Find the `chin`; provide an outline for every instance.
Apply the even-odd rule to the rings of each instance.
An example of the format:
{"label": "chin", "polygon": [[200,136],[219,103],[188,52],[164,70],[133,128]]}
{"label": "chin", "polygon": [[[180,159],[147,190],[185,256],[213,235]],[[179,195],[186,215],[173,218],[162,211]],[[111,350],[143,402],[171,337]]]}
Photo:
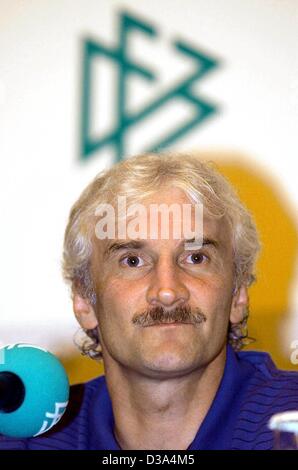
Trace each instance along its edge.
{"label": "chin", "polygon": [[196,366],[197,359],[196,361],[190,357],[187,358],[183,355],[171,352],[160,354],[154,357],[152,356],[144,358],[143,364],[147,370],[149,370],[158,374],[163,374],[182,375],[187,372],[194,369]]}

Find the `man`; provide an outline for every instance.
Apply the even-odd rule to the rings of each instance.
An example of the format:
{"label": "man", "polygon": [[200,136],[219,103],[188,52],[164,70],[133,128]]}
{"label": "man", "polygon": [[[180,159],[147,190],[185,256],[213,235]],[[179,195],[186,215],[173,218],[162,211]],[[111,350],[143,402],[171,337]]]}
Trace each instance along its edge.
{"label": "man", "polygon": [[[82,343],[82,350],[92,357],[104,359],[105,375],[86,384],[73,387],[68,412],[57,426],[42,436],[25,440],[4,439],[0,446],[23,449],[199,449],[272,449],[273,437],[267,423],[273,414],[298,408],[298,373],[278,371],[267,354],[254,352],[238,352],[247,341],[248,288],[254,279],[254,267],[259,248],[258,236],[251,216],[228,183],[210,164],[202,163],[195,156],[179,155],[144,155],[125,160],[99,175],[85,190],[72,208],[65,235],[64,256],[64,277],[71,283],[74,314],[90,340]],[[154,217],[156,207],[164,209],[163,217]],[[183,232],[183,222],[188,222],[188,229]]]}

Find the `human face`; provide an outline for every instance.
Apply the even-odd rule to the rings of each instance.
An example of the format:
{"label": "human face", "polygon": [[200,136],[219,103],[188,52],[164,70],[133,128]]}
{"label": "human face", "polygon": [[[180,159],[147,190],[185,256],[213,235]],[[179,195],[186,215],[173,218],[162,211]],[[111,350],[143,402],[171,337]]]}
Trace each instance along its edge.
{"label": "human face", "polygon": [[[153,377],[170,376],[179,376],[206,365],[213,360],[222,352],[226,342],[228,325],[231,313],[234,272],[231,236],[228,225],[225,220],[216,220],[204,216],[203,232],[205,243],[199,250],[185,250],[183,240],[173,239],[139,240],[131,246],[121,246],[116,239],[104,242],[97,240],[91,262],[91,271],[98,302],[96,306],[96,313],[105,364],[115,361],[125,367]],[[160,307],[166,312],[172,312],[179,307],[189,307],[192,312],[200,312],[205,321],[198,323],[188,322],[155,324],[148,326],[136,325],[133,320],[137,314]],[[147,199],[143,204],[148,207],[150,203],[180,204],[191,203],[184,192],[179,189],[172,188],[163,190]]]}

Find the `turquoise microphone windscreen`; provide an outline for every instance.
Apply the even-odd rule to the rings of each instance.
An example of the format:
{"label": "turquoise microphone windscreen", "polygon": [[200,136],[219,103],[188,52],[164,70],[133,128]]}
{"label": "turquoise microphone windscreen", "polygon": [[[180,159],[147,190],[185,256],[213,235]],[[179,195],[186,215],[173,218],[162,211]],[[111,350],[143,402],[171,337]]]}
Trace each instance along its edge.
{"label": "turquoise microphone windscreen", "polygon": [[47,431],[59,421],[67,407],[69,396],[69,384],[67,375],[60,361],[51,353],[37,346],[22,343],[12,345],[8,345],[0,349],[0,434],[12,437],[23,438],[36,436]]}

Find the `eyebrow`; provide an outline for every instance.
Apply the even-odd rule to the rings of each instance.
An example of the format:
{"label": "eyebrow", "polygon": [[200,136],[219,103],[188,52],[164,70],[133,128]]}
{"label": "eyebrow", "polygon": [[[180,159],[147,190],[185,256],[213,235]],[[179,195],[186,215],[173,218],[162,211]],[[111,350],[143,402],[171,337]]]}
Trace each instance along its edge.
{"label": "eyebrow", "polygon": [[[129,241],[116,241],[106,248],[104,255],[107,256],[118,251],[126,249],[141,249],[147,246],[145,241],[135,240],[131,240]],[[203,242],[202,246],[210,245],[211,246],[216,249],[218,249],[218,243],[216,240],[209,238],[203,238]],[[182,246],[185,243],[191,243],[195,242],[195,237],[194,237],[190,239],[184,239],[179,243],[178,247]]]}

